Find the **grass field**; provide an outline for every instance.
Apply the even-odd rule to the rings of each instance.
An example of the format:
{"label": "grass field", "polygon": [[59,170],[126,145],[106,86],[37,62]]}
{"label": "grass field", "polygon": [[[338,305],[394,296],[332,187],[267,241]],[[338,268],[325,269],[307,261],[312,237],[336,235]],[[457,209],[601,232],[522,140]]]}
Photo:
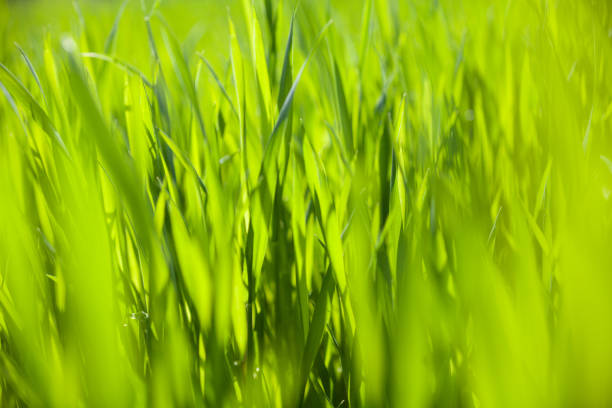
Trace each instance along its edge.
{"label": "grass field", "polygon": [[231,407],[238,406],[309,407],[612,407],[612,3],[606,0],[228,0],[102,1],[0,0],[0,407]]}

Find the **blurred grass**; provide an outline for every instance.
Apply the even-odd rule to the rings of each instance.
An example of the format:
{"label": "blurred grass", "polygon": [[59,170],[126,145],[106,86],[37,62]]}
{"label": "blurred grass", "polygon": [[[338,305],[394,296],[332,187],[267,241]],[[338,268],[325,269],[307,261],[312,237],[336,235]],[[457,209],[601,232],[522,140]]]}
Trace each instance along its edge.
{"label": "blurred grass", "polygon": [[612,6],[606,1],[482,0],[244,1],[15,1],[1,0],[0,9],[0,406],[334,406],[602,407],[612,405],[612,317],[611,193],[612,189]]}

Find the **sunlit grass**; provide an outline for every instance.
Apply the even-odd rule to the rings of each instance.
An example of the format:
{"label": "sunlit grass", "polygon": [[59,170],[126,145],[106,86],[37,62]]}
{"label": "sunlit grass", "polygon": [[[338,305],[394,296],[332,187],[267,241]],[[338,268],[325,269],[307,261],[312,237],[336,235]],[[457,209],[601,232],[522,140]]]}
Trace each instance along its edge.
{"label": "sunlit grass", "polygon": [[0,364],[0,406],[108,407],[159,406],[499,407],[606,406],[612,405],[612,250],[612,140],[612,6],[606,1],[473,0],[253,1],[0,1]]}

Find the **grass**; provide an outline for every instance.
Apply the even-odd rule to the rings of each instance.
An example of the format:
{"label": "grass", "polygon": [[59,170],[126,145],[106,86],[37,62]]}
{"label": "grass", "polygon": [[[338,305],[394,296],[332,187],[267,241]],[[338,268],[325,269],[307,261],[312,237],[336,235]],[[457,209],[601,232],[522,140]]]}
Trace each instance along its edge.
{"label": "grass", "polygon": [[0,369],[1,407],[159,406],[500,407],[611,406],[612,320],[611,192],[612,188],[612,8],[607,1],[484,0],[242,1],[6,1],[0,1]]}

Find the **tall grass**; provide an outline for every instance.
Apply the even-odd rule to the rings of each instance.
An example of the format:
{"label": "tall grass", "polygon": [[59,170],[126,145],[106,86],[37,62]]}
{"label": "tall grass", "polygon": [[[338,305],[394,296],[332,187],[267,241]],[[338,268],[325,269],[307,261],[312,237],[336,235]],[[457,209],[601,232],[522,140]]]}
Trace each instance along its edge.
{"label": "tall grass", "polygon": [[397,407],[447,406],[480,407],[612,406],[612,250],[612,68],[612,7],[608,1],[483,0],[237,1],[5,1],[0,3],[0,397],[2,407],[266,406]]}

